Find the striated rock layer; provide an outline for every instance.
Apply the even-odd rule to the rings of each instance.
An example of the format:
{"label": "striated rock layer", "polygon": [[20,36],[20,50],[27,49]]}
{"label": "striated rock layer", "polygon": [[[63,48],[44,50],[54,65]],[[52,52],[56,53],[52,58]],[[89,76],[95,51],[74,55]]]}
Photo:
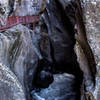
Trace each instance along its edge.
{"label": "striated rock layer", "polygon": [[3,33],[0,33],[0,62],[1,62],[9,67],[14,73],[16,75],[22,86],[27,98],[30,99],[30,92],[32,88],[32,81],[34,77],[33,77],[36,70],[38,58],[39,54],[37,49],[38,47],[37,42],[38,44],[38,41],[35,34],[34,33],[34,32],[25,27],[21,25],[18,25],[10,29]]}

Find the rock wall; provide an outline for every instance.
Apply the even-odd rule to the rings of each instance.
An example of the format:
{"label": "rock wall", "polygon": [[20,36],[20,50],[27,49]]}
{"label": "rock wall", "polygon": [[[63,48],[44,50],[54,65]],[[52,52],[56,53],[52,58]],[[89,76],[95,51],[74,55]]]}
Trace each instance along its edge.
{"label": "rock wall", "polygon": [[100,0],[82,0],[82,4],[84,17],[84,21],[86,29],[87,34],[88,42],[90,45],[93,52],[95,56],[95,60],[97,65],[97,72],[96,85],[95,94],[94,94],[96,98],[96,100],[99,100],[100,98]]}
{"label": "rock wall", "polygon": [[42,12],[46,5],[45,4],[45,0],[3,0],[5,1],[0,0],[0,12],[1,10],[0,15],[8,16],[11,15],[17,15],[21,16],[30,15],[35,15],[40,13],[41,12]]}
{"label": "rock wall", "polygon": [[[0,100],[7,100],[6,98],[8,95],[8,100],[25,100],[25,97],[27,100],[31,100],[32,98],[30,95],[32,89],[33,89],[32,85],[32,81],[34,78],[34,74],[35,74],[38,63],[38,59],[42,57],[39,51],[39,45],[38,45],[40,42],[40,48],[44,55],[42,55],[49,59],[48,60],[52,62],[51,47],[50,40],[48,39],[53,38],[54,42],[59,40],[59,44],[64,44],[62,45],[56,45],[54,48],[56,53],[55,57],[58,62],[62,55],[65,56],[63,53],[65,53],[65,49],[61,53],[62,46],[66,46],[66,43],[63,42],[64,40],[68,40],[69,38],[66,39],[66,26],[65,29],[62,23],[61,24],[62,20],[59,15],[59,11],[54,13],[55,10],[59,10],[55,7],[55,3],[51,0],[52,4],[49,4],[50,0],[47,0],[47,5],[48,3],[47,9],[47,13],[45,13],[45,11],[43,16],[42,14],[42,17],[47,25],[47,27],[44,25],[45,28],[43,29],[42,36],[41,34],[38,25],[37,25],[36,29],[37,33],[33,32],[30,27],[30,25],[18,25],[7,30],[7,31],[0,33],[0,62],[1,62],[5,65],[1,65],[0,76],[2,73],[3,68],[7,69],[5,66],[7,66],[9,67],[10,72],[8,71],[9,72],[11,76],[9,76],[16,79],[14,80],[10,79],[16,83],[16,84],[11,83],[11,86],[6,86],[4,85],[7,83],[7,85],[8,85],[8,81],[10,81],[9,77],[7,77],[8,73],[7,74],[3,74],[5,78],[3,81],[1,76],[0,81],[7,82],[6,83],[1,83],[0,85],[1,89],[0,90],[3,95],[4,91],[3,89],[7,88],[7,91],[12,93],[7,95],[6,91],[4,96],[0,95]],[[98,0],[82,0],[81,3],[82,8],[83,12],[83,16],[85,25],[88,42],[93,52],[97,66],[96,85],[94,93],[92,92],[96,100],[100,100],[100,46],[100,16],[99,12],[100,8],[100,1]],[[0,0],[0,16],[2,19],[0,18],[0,22],[6,21],[6,17],[9,16],[19,16],[34,15],[38,15],[44,10],[45,6],[45,0]],[[44,89],[40,92],[37,93],[33,93],[34,97],[38,100],[43,100],[46,98],[48,100],[52,99],[47,97],[51,96],[54,100],[55,98],[55,94],[54,96],[53,92],[58,94],[57,95],[57,99],[60,98],[60,100],[65,100],[66,96],[66,87],[65,89],[67,79],[66,74],[56,74],[58,75],[54,75],[54,81],[49,88],[45,89]],[[59,0],[58,4],[61,3],[62,7],[62,9],[64,15],[65,13],[67,17],[65,18],[63,14],[63,18],[63,19],[69,18],[75,29],[76,28],[77,30],[75,19],[74,10],[75,4],[74,6],[75,0]],[[90,87],[94,85],[92,83],[91,72],[88,72],[92,69],[90,67],[89,69],[88,61],[89,61],[84,54],[79,51],[78,52],[79,55],[77,55],[81,62],[80,62],[83,72],[87,79],[88,79],[87,83],[88,87],[90,86],[89,90],[93,90]],[[46,15],[48,12],[48,15],[51,19],[51,23],[49,23],[48,18]],[[95,62],[89,62],[90,65],[94,66],[94,73],[95,71],[95,65],[92,64]],[[62,40],[61,37],[63,32],[65,37]],[[84,39],[81,37],[83,43],[86,43]],[[63,87],[59,84],[62,80]],[[61,46],[61,47],[58,52],[56,48],[60,48],[58,47]],[[86,49],[88,50],[85,50],[87,54],[90,49]],[[70,29],[69,25],[67,25],[68,30]],[[20,96],[17,95],[18,91],[19,91]],[[64,95],[64,97],[59,97],[60,95]],[[56,6],[60,9],[60,5]],[[64,94],[60,94],[62,90]],[[44,95],[48,92],[48,96]],[[6,72],[7,70],[3,70],[3,72]],[[49,9],[51,11],[51,15],[49,11]],[[74,36],[70,38],[74,39]],[[73,44],[71,40],[70,44]],[[19,87],[20,85],[21,89],[19,89],[18,85]],[[57,88],[55,89],[54,91],[53,87]],[[18,80],[17,83],[14,81]],[[71,84],[73,85],[74,80]],[[42,39],[40,40],[40,35]],[[70,49],[68,52],[70,53]],[[69,58],[70,60],[70,56],[69,54]],[[14,90],[13,94],[12,90]],[[50,25],[48,24],[51,24],[51,28]],[[59,66],[62,67],[62,65]],[[61,11],[60,14],[61,16]],[[49,30],[54,30],[52,31]],[[65,57],[64,60],[66,59]],[[60,80],[58,79],[61,78]]]}
{"label": "rock wall", "polygon": [[[4,64],[5,66],[9,67],[9,71],[10,69],[14,75],[17,76],[18,79],[21,84],[23,93],[25,97],[23,97],[22,100],[26,99],[28,100],[32,100],[32,97],[30,96],[31,90],[34,88],[32,87],[33,83],[34,75],[36,71],[38,60],[41,56],[38,47],[38,40],[40,37],[39,38],[38,33],[37,31],[37,35],[31,30],[30,25],[25,26],[20,24],[5,31],[1,33],[0,34],[0,62]],[[24,16],[35,15],[39,15],[42,10],[44,9],[45,5],[45,0],[42,1],[42,0],[5,0],[4,1],[0,0],[0,24],[5,25],[6,23],[6,18],[9,16]],[[11,94],[14,95],[14,94],[17,90],[15,92],[14,86],[6,88],[9,92],[11,88],[14,90],[14,93]],[[7,97],[1,97],[2,100],[7,100]],[[5,95],[10,95],[10,93],[5,93]],[[12,99],[10,96],[9,100],[13,100],[12,96]],[[19,97],[20,99],[14,99],[14,100],[18,100],[22,99]],[[4,81],[8,81],[6,78]],[[2,90],[0,91],[4,93]],[[13,85],[12,82],[11,84]],[[13,75],[12,77],[14,77]],[[17,96],[15,97],[17,98]]]}
{"label": "rock wall", "polygon": [[21,84],[23,89],[26,96],[26,98],[30,99],[30,91],[32,88],[32,80],[34,79],[34,75],[36,70],[38,58],[38,54],[36,53],[39,52],[35,50],[38,50],[34,48],[38,48],[37,39],[33,31],[30,30],[24,26],[20,25],[18,25],[10,29],[3,33],[0,33],[0,62],[1,62],[5,65],[9,67],[17,77]]}

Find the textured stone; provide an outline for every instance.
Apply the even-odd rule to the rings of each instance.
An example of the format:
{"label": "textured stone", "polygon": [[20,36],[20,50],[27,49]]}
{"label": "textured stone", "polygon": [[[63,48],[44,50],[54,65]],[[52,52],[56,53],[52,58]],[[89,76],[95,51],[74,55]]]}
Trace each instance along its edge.
{"label": "textured stone", "polygon": [[[1,62],[9,67],[14,73],[17,77],[22,86],[22,90],[23,89],[28,100],[30,100],[30,89],[32,89],[32,80],[36,70],[38,58],[42,58],[40,53],[39,50],[38,45],[40,37],[40,33],[36,35],[31,31],[29,29],[22,25],[17,25],[17,26],[10,29],[5,32],[1,33],[0,34],[0,62]],[[96,100],[100,100],[100,12],[100,0],[82,0],[82,6],[84,15],[84,19],[88,41],[90,45],[95,56],[95,58],[97,65],[97,69],[96,88],[94,94]],[[43,36],[40,44],[42,53],[45,58],[48,58],[49,61],[52,61],[51,55],[49,39],[52,38],[53,43],[57,43],[62,45],[58,45],[54,46],[55,50],[55,55],[54,55],[56,59],[59,63],[59,59],[64,55],[65,50],[66,49],[62,50],[62,47],[66,47],[66,43],[63,41],[70,39],[65,37],[67,36],[64,33],[68,32],[64,29],[63,25],[59,22],[60,16],[59,11],[61,10],[55,9],[57,10],[54,15],[51,13],[52,17],[48,11],[48,14],[52,23],[51,24],[52,27],[48,26],[49,24],[47,23],[48,29],[45,31],[50,33],[52,31],[50,38],[45,33],[41,34],[45,36]],[[6,23],[6,18],[3,18],[4,17],[11,15],[19,15],[21,16],[39,14],[45,7],[45,0],[0,0],[0,17],[2,17],[3,19],[0,18],[1,22],[5,21]],[[59,97],[55,99],[62,100],[65,96],[66,98],[66,95],[60,96],[62,95],[60,89],[63,85],[63,91],[65,88],[65,92],[62,93],[65,94],[67,88],[65,83],[65,74],[64,76],[62,73],[60,81],[59,79],[59,75],[55,75],[55,79],[53,84],[49,86],[51,86],[55,83],[54,87],[41,90],[41,92],[37,94],[35,92],[34,96],[39,99],[36,100],[42,99],[43,100],[47,98],[46,100],[51,100],[51,96],[53,92],[52,98],[54,99],[56,95]],[[73,24],[73,25],[76,24],[75,21],[74,17],[72,13],[74,13],[72,8],[69,8],[73,6],[69,3],[75,0],[59,0],[63,7],[66,11],[67,16]],[[83,53],[83,58],[81,58],[81,53],[78,58],[82,59],[81,61],[85,58],[84,62],[81,63],[83,67],[82,67],[84,71],[84,74],[88,76],[90,72],[87,70],[83,68],[85,63],[85,66],[87,69],[88,65]],[[18,87],[13,87],[13,83],[11,83],[12,87],[6,86],[2,87],[3,86],[2,81],[0,87],[1,87],[0,92],[4,94],[3,88],[8,88],[8,92],[13,92],[9,89],[13,88],[14,89]],[[14,94],[7,94],[8,98],[8,100],[13,100],[13,95],[14,96],[16,95]],[[47,11],[52,9],[53,8],[52,4],[51,7],[47,6]],[[90,86],[92,82],[88,83],[90,81],[87,81],[88,85]],[[57,86],[57,91],[53,89],[55,86],[55,89],[57,84],[58,88]],[[51,0],[47,0],[47,4],[49,4]],[[59,33],[63,33],[63,34],[64,39],[61,38],[62,34]],[[0,95],[0,100],[2,100],[2,95]],[[49,19],[44,18],[45,22]],[[73,44],[71,40],[69,45]],[[48,91],[49,91],[48,95],[46,96],[45,96]],[[55,95],[53,95],[57,92],[59,94]],[[7,98],[4,95],[4,100]],[[68,28],[69,24],[68,24],[66,29]],[[57,51],[57,48],[59,48],[59,51]],[[59,81],[61,84],[58,85]],[[21,100],[19,99],[14,99],[15,100]],[[68,58],[72,57],[70,56],[70,54]],[[71,37],[72,40],[74,38],[72,37]],[[54,9],[56,8],[54,5]],[[50,28],[52,28],[51,30],[50,32]],[[57,35],[54,34],[57,33]],[[70,51],[71,50],[67,51],[70,52]],[[56,16],[55,18],[53,17]],[[59,43],[57,42],[60,41]],[[64,66],[59,66],[62,67]],[[41,98],[38,97],[40,96]],[[21,98],[23,97],[18,97]]]}
{"label": "textured stone", "polygon": [[[36,15],[40,13],[42,10],[43,12],[43,8],[44,9],[46,5],[45,4],[45,0],[22,0],[18,2],[17,0],[15,2],[14,10],[15,12],[14,16],[15,15],[19,16],[17,15],[21,16],[32,15]],[[20,4],[21,4],[21,5],[20,6]]]}
{"label": "textured stone", "polygon": [[36,72],[38,57],[40,56],[41,58],[41,55],[39,53],[37,47],[38,49],[38,42],[37,37],[34,33],[34,32],[30,30],[26,27],[22,25],[18,25],[14,27],[11,27],[13,28],[7,30],[6,32],[0,33],[0,62],[1,62],[9,67],[14,73],[17,77],[19,81],[23,87],[26,97],[28,97],[29,100],[30,98],[30,89],[32,89],[32,81],[34,78],[35,70]]}
{"label": "textured stone", "polygon": [[45,0],[3,0],[5,1],[0,0],[0,15],[7,16],[11,15],[24,16],[29,15],[27,16],[32,15],[36,15],[43,11],[44,10],[46,5],[45,4]]}
{"label": "textured stone", "polygon": [[97,72],[96,85],[95,94],[94,94],[96,98],[96,100],[99,100],[100,98],[99,93],[100,95],[99,90],[100,92],[100,0],[83,0],[82,5],[83,5],[84,19],[85,24],[86,28],[87,35],[88,41],[90,45],[95,56],[95,58],[97,65]]}
{"label": "textured stone", "polygon": [[24,90],[23,92],[22,86],[15,75],[14,74],[7,66],[3,65],[2,64],[0,61],[0,100],[26,100],[25,97]]}
{"label": "textured stone", "polygon": [[[73,75],[64,73],[65,74],[58,74],[54,75],[54,81],[48,88],[44,89],[43,89],[39,92],[32,91],[34,92],[32,92],[33,98],[35,98],[37,100],[78,100],[76,99],[75,98],[77,94],[76,90],[74,90],[76,89],[72,87],[75,87],[75,77]],[[67,87],[66,85],[67,82]]]}

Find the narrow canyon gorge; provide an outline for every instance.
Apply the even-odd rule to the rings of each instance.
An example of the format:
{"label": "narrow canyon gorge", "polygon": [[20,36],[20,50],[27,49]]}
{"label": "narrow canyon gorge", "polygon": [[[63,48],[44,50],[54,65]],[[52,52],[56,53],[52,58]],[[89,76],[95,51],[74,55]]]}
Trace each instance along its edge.
{"label": "narrow canyon gorge", "polygon": [[100,25],[100,0],[0,0],[0,100],[100,100]]}

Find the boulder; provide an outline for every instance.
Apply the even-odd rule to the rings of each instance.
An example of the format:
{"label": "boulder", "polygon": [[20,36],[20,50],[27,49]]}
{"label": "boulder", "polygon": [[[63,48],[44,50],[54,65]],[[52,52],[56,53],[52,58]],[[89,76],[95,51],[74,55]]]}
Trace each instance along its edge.
{"label": "boulder", "polygon": [[0,33],[0,62],[1,62],[10,68],[14,73],[17,77],[22,86],[25,93],[25,95],[28,99],[29,100],[30,98],[30,92],[32,88],[32,82],[34,78],[34,74],[35,74],[38,62],[39,56],[41,57],[40,53],[37,51],[40,51],[36,48],[38,48],[38,42],[37,37],[34,32],[30,30],[26,27],[22,25],[18,25],[16,26],[11,28],[2,33]]}

